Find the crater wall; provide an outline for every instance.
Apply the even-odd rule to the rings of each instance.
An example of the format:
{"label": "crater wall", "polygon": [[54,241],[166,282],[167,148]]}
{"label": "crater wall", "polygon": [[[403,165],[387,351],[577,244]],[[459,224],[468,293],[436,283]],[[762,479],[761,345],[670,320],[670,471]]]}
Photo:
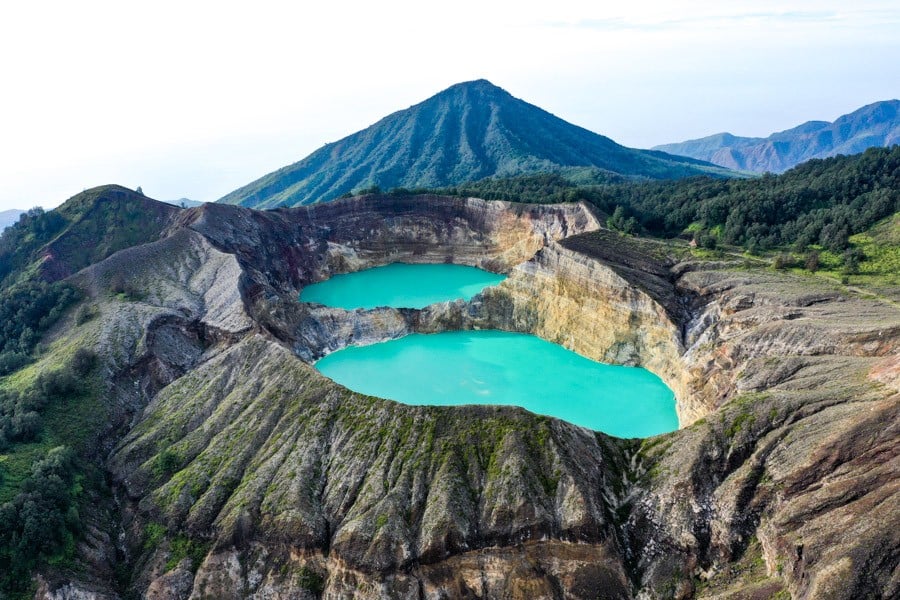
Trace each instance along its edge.
{"label": "crater wall", "polygon": [[[89,327],[106,370],[110,400],[131,407],[107,441],[113,450],[104,464],[116,492],[118,520],[90,543],[115,545],[106,567],[86,558],[80,574],[48,571],[39,593],[46,597],[118,597],[123,590],[153,598],[543,598],[626,598],[717,597],[788,591],[797,598],[894,597],[900,528],[897,365],[900,316],[896,308],[816,280],[753,270],[741,264],[676,264],[599,227],[584,206],[531,207],[473,200],[370,197],[312,209],[260,212],[218,205],[184,211],[164,239],[119,253],[78,276],[102,310]],[[354,394],[322,377],[304,361],[347,344],[421,331],[491,326],[536,333],[594,358],[649,366],[678,391],[683,429],[645,441],[619,440],[511,407],[413,407]],[[301,286],[334,273],[400,260],[457,261],[511,273],[504,283],[472,301],[440,304],[422,311],[345,311],[305,306],[296,300]],[[129,297],[107,293],[109,274],[123,272]],[[113,569],[126,575],[123,589],[111,585]]]}

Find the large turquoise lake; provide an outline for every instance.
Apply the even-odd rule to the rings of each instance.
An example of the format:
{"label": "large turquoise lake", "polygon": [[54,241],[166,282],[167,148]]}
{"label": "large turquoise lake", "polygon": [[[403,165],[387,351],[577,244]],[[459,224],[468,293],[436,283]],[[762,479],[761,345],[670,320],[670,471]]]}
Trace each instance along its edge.
{"label": "large turquoise lake", "polygon": [[414,405],[452,405],[475,404],[516,405],[536,413],[560,418],[579,425],[620,437],[645,437],[678,429],[674,394],[656,375],[642,368],[605,365],[585,358],[562,347],[529,335],[496,331],[462,331],[427,335],[417,334],[369,346],[347,348],[324,357],[316,363],[316,368],[327,377],[355,391]]}
{"label": "large turquoise lake", "polygon": [[359,308],[370,309],[378,307],[411,308],[422,308],[432,303],[461,299],[468,300],[485,288],[499,283],[507,277],[473,267],[449,264],[415,264],[396,263],[352,273],[336,275],[327,280],[307,286],[301,291],[300,301],[316,303],[350,310]]}

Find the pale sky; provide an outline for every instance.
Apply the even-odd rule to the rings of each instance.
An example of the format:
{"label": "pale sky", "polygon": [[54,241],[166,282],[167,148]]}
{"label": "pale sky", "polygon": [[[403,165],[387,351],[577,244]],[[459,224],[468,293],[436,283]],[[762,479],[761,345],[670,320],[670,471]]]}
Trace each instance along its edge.
{"label": "pale sky", "polygon": [[896,0],[734,1],[544,1],[491,2],[487,0],[434,3],[419,1],[318,2],[153,0],[4,2],[0,20],[0,208],[53,207],[83,189],[105,183],[140,186],[151,198],[213,200],[242,185],[460,81],[484,78],[562,118],[633,147],[647,147],[727,131],[740,135],[764,135],[814,119],[830,120],[872,102],[900,97],[900,4]]}

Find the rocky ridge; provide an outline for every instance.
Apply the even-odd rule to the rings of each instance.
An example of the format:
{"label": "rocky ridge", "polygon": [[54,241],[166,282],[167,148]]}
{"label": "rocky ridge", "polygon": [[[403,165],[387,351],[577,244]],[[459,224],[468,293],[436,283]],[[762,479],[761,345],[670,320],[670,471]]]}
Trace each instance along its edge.
{"label": "rocky ridge", "polygon": [[[160,240],[126,249],[74,276],[100,307],[101,318],[78,327],[78,336],[100,350],[117,415],[104,437],[112,451],[106,463],[119,498],[123,542],[117,560],[131,572],[128,587],[151,598],[462,597],[587,598],[739,597],[758,589],[805,598],[889,597],[897,592],[898,504],[898,348],[900,316],[895,308],[807,279],[725,265],[686,264],[648,254],[625,238],[599,230],[597,219],[583,205],[529,206],[466,199],[370,197],[301,209],[260,212],[212,204],[181,212]],[[682,430],[645,441],[620,440],[510,407],[412,407],[351,393],[317,374],[308,361],[351,343],[370,343],[408,332],[485,327],[532,332],[596,359],[651,367],[676,391]],[[330,275],[399,260],[471,264],[511,274],[502,284],[471,300],[411,310],[343,311],[296,302],[301,286]],[[102,564],[94,560],[83,577],[46,573],[42,597],[116,597]],[[129,298],[108,295],[110,277],[127,272]],[[749,561],[753,577],[728,574]]]}

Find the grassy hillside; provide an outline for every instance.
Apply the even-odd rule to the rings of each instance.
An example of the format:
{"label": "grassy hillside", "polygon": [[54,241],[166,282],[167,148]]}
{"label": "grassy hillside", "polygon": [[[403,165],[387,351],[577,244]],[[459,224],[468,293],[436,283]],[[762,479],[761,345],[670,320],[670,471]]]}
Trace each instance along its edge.
{"label": "grassy hillside", "polygon": [[178,209],[118,186],[102,186],[78,194],[52,212],[34,209],[23,215],[18,222],[0,235],[0,377],[28,363],[40,337],[78,298],[77,290],[59,281],[85,267],[99,261],[122,249],[156,238]]}
{"label": "grassy hillside", "polygon": [[107,185],[87,190],[71,198],[53,212],[34,208],[21,217],[19,221],[0,235],[0,289],[9,284],[7,280],[13,272],[17,277],[36,275],[46,281],[57,281],[124,248],[157,237],[169,220],[179,209],[173,206],[153,200],[121,186]]}
{"label": "grassy hillside", "polygon": [[859,290],[900,304],[900,213],[894,213],[863,232],[850,236],[847,249],[843,252],[835,252],[818,245],[811,246],[802,253],[791,250],[768,253],[768,258],[786,270],[796,273],[806,273],[828,278]]}
{"label": "grassy hillside", "polygon": [[626,148],[605,137],[568,123],[541,109],[516,98],[488,82],[481,80],[456,85],[413,107],[393,114],[366,129],[322,148],[301,161],[265,176],[225,196],[220,202],[259,208],[299,205],[331,200],[344,194],[375,186],[385,189],[447,186],[494,176],[503,177],[570,167],[594,168],[609,174],[655,179],[677,178],[706,172],[727,173],[723,169],[692,159],[655,152]]}

